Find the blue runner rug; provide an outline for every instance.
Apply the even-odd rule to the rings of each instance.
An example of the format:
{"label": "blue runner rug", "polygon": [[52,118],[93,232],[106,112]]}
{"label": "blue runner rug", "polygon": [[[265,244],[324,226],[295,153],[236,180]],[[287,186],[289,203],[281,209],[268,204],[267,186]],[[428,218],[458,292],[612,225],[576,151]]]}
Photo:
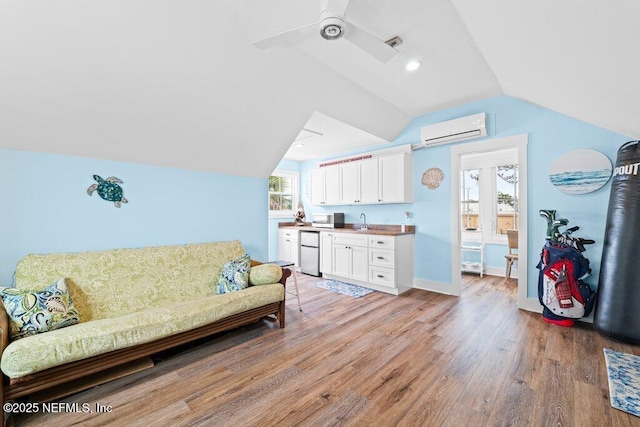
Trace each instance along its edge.
{"label": "blue runner rug", "polygon": [[640,356],[619,352],[604,347],[605,362],[606,362],[611,405],[615,408],[631,414],[640,417]]}
{"label": "blue runner rug", "polygon": [[324,289],[358,298],[369,294],[375,292],[374,290],[367,288],[351,284],[333,280],[325,280],[320,282],[316,283],[316,286]]}

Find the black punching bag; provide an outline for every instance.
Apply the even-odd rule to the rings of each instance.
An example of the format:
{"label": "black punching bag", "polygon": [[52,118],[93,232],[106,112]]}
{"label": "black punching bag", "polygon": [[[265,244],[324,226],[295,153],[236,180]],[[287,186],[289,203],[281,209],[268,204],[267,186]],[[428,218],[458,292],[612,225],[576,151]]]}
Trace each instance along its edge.
{"label": "black punching bag", "polygon": [[603,334],[629,343],[640,343],[640,141],[631,141],[626,143],[618,150],[617,159],[613,175],[608,210],[598,288],[598,299],[595,312],[594,328]]}

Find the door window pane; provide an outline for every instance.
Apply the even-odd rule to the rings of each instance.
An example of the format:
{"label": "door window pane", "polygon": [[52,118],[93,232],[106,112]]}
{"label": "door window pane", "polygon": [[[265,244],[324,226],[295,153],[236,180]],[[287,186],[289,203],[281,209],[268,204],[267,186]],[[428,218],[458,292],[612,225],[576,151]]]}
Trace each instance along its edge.
{"label": "door window pane", "polygon": [[462,171],[461,206],[461,226],[463,230],[477,230],[480,223],[480,196],[479,189],[480,169],[467,169]]}
{"label": "door window pane", "polygon": [[517,229],[518,223],[518,181],[519,177],[518,170],[518,164],[500,166],[496,167],[496,210],[496,234],[501,235],[506,235],[506,230],[511,229]]}

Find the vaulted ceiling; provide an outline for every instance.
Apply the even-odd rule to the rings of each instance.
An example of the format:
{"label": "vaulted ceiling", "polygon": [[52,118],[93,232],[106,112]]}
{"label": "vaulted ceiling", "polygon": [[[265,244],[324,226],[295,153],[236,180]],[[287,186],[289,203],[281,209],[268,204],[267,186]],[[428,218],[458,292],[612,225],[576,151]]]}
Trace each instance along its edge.
{"label": "vaulted ceiling", "polygon": [[[346,18],[383,40],[399,35],[403,41],[399,54],[385,65],[343,39],[329,42],[317,36],[293,45],[259,51],[251,42],[319,20],[320,0],[0,0],[0,147],[72,155],[259,177],[267,177],[315,111],[389,141],[416,115],[501,94],[517,97],[568,115],[631,136],[640,137],[640,85],[637,73],[640,57],[635,54],[640,32],[635,20],[640,14],[640,2],[625,0],[611,2],[583,0],[513,2],[509,0],[351,0]],[[423,67],[409,74],[403,67],[410,58],[422,61]]]}

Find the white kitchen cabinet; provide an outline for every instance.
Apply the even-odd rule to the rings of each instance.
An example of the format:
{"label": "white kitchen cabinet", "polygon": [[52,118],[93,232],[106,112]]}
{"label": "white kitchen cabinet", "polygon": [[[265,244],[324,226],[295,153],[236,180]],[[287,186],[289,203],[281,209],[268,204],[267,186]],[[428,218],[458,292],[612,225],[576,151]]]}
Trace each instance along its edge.
{"label": "white kitchen cabinet", "polygon": [[368,204],[397,203],[408,203],[413,201],[412,158],[410,154],[404,152],[348,162],[337,165],[333,165],[311,170],[310,174],[311,188],[311,203],[317,205],[345,205]]}
{"label": "white kitchen cabinet", "polygon": [[359,167],[358,162],[352,162],[340,165],[341,185],[340,200],[341,204],[353,204],[358,203],[359,193],[360,193],[359,186]]}
{"label": "white kitchen cabinet", "polygon": [[368,260],[367,239],[367,235],[358,235],[350,233],[334,233],[332,248],[333,248],[333,274],[344,278],[365,281],[368,279]]}
{"label": "white kitchen cabinet", "polygon": [[314,205],[319,205],[324,204],[325,198],[325,170],[321,168],[310,170],[311,197],[310,203]]}
{"label": "white kitchen cabinet", "polygon": [[324,274],[333,274],[333,270],[332,261],[333,257],[332,255],[333,233],[329,232],[320,232],[320,272]]}
{"label": "white kitchen cabinet", "polygon": [[299,231],[291,229],[279,229],[279,237],[278,256],[279,260],[292,261],[295,265],[295,267],[299,267]]}
{"label": "white kitchen cabinet", "polygon": [[329,264],[327,257],[331,257],[332,272],[323,271],[323,277],[331,279],[344,281],[362,286],[397,295],[413,287],[413,256],[414,234],[405,234],[396,236],[390,235],[377,235],[373,234],[333,231],[333,235],[330,254],[326,249],[330,240],[321,240],[322,263]]}
{"label": "white kitchen cabinet", "polygon": [[360,203],[364,203],[371,204],[380,202],[379,189],[379,158],[374,158],[372,159],[362,160],[360,163],[359,185],[360,193],[359,197]]}
{"label": "white kitchen cabinet", "polygon": [[341,197],[340,195],[341,204],[370,204],[379,202],[379,175],[378,177],[379,162],[378,158],[373,158],[347,163],[340,165],[341,173]]}
{"label": "white kitchen cabinet", "polygon": [[379,203],[405,203],[413,201],[412,160],[411,156],[403,153],[381,157],[379,159],[379,168],[378,172],[379,180]]}
{"label": "white kitchen cabinet", "polygon": [[368,280],[369,271],[368,266],[368,251],[366,247],[362,247],[353,246],[351,249],[351,278],[358,280],[364,281]]}
{"label": "white kitchen cabinet", "polygon": [[368,270],[367,253],[367,248],[365,247],[338,245],[333,244],[333,275],[340,276],[346,279],[353,279],[361,281],[367,281],[369,272]]}
{"label": "white kitchen cabinet", "polygon": [[340,185],[341,181],[340,176],[340,169],[338,165],[328,166],[311,170],[310,176],[311,190],[311,204],[318,205],[333,205],[340,204]]}
{"label": "white kitchen cabinet", "polygon": [[351,275],[351,270],[350,251],[348,246],[342,245],[332,245],[333,261],[333,270],[332,274],[338,276],[345,278],[349,278]]}

